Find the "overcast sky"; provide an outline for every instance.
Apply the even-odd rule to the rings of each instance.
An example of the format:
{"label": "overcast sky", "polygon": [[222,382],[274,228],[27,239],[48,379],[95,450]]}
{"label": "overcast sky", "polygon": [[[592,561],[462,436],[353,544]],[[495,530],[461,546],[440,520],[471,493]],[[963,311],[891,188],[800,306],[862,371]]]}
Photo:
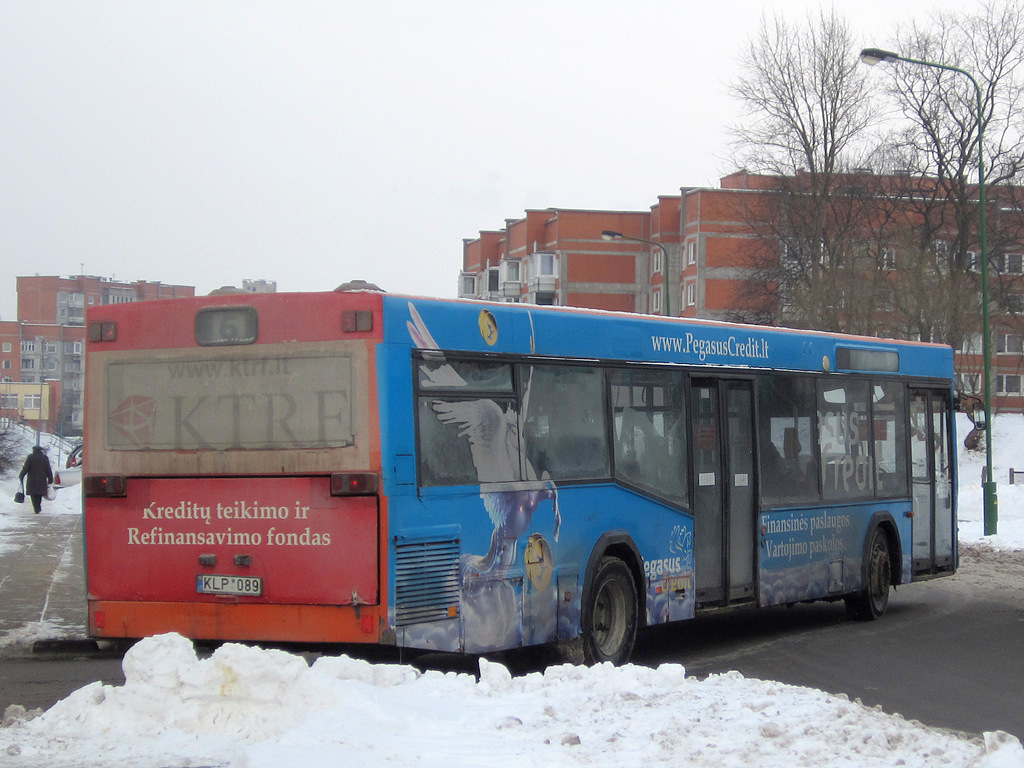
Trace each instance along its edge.
{"label": "overcast sky", "polygon": [[[535,207],[647,209],[659,194],[676,194],[681,186],[711,185],[731,169],[725,127],[736,119],[736,105],[726,95],[738,55],[766,10],[798,21],[820,4],[806,0],[701,2],[697,0],[451,1],[340,0],[332,2],[234,0],[193,2],[0,0],[0,319],[15,319],[15,274],[85,274],[195,285],[200,294],[247,278],[277,280],[278,290],[328,290],[357,277],[390,291],[454,297],[463,241]],[[838,3],[868,45],[884,46],[911,14],[963,7],[962,0],[860,0]]]}

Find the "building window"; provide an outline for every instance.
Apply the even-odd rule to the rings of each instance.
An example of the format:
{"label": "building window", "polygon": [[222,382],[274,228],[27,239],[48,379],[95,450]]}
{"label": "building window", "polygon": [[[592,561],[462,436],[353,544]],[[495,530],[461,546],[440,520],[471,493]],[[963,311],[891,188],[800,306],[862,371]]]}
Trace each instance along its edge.
{"label": "building window", "polygon": [[42,400],[41,395],[37,394],[26,394],[24,397],[24,409],[40,409]]}
{"label": "building window", "polygon": [[0,408],[12,410],[17,410],[19,406],[18,399],[18,395],[14,393],[4,393],[0,395]]}
{"label": "building window", "polygon": [[997,393],[1007,395],[1021,395],[1022,375],[1009,375],[997,374],[995,377],[995,385]]}
{"label": "building window", "polygon": [[537,268],[537,276],[553,276],[555,273],[555,253],[535,253]]}
{"label": "building window", "polygon": [[934,240],[932,244],[933,251],[936,259],[936,263],[939,268],[944,268],[948,266],[949,246],[949,242],[942,240]]}
{"label": "building window", "polygon": [[997,334],[996,345],[996,350],[997,354],[1014,354],[1019,355],[1024,353],[1024,345],[1020,336],[1013,334]]}
{"label": "building window", "polygon": [[5,370],[10,370],[11,368],[11,361],[8,359],[6,359],[2,361],[2,369]]}
{"label": "building window", "polygon": [[24,353],[30,353],[35,352],[36,346],[34,341],[27,341],[23,340],[21,343],[21,351]]}
{"label": "building window", "polygon": [[12,344],[9,342],[3,342],[2,345],[2,351],[5,353],[10,353],[12,350]]}
{"label": "building window", "polygon": [[663,253],[660,248],[655,248],[652,254],[652,266],[651,270],[652,274],[660,274],[663,270]]}
{"label": "building window", "polygon": [[696,305],[696,282],[688,282],[685,286],[685,305],[689,307]]}
{"label": "building window", "polygon": [[505,271],[505,280],[508,282],[520,282],[520,262],[517,260],[507,260],[502,262],[502,265]]}
{"label": "building window", "polygon": [[24,359],[24,357],[21,361],[21,368],[24,370],[34,370],[36,362],[34,359]]}
{"label": "building window", "polygon": [[660,289],[657,289],[652,292],[651,297],[651,313],[661,313],[661,293]]}
{"label": "building window", "polygon": [[958,351],[965,354],[982,354],[982,334],[969,334],[964,337],[961,343]]}
{"label": "building window", "polygon": [[465,296],[475,296],[477,291],[476,286],[477,276],[474,274],[467,274],[469,273],[461,275],[460,295]]}
{"label": "building window", "polygon": [[990,257],[990,264],[998,274],[1020,274],[1024,273],[1024,256],[1021,254],[998,254]]}
{"label": "building window", "polygon": [[896,269],[895,252],[893,248],[884,248],[881,253],[882,269],[886,271],[892,271]]}
{"label": "building window", "polygon": [[1024,295],[1018,294],[1010,294],[1005,297],[1005,307],[1008,312],[1018,314],[1024,311]]}
{"label": "building window", "polygon": [[58,351],[58,344],[55,342],[45,342],[44,349],[45,354],[56,354]]}
{"label": "building window", "polygon": [[969,393],[967,394],[980,392],[980,374],[974,373],[959,373],[955,375],[957,383],[956,388],[958,392]]}
{"label": "building window", "polygon": [[487,273],[488,285],[488,292],[497,292],[499,289],[499,270],[497,267],[488,269]]}
{"label": "building window", "polygon": [[687,262],[690,266],[696,264],[697,260],[697,251],[696,246],[697,244],[695,240],[692,240],[687,243]]}
{"label": "building window", "polygon": [[66,342],[64,345],[64,354],[73,354],[80,355],[82,352],[82,342]]}
{"label": "building window", "polygon": [[975,251],[967,251],[966,255],[965,266],[966,271],[971,272],[976,272],[980,271],[980,267],[979,252]]}

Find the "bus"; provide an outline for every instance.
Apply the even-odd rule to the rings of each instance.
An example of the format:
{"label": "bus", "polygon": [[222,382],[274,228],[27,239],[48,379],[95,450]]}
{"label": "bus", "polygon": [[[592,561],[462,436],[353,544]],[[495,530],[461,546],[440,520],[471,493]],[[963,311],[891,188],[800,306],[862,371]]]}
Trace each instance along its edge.
{"label": "bus", "polygon": [[951,574],[957,568],[952,349],[937,345],[688,319],[507,303],[436,299],[340,289],[335,292],[225,295],[91,307],[88,311],[83,493],[89,636],[132,639],[172,630],[195,640],[383,644],[404,648],[477,654],[547,643],[581,643],[588,662],[628,661],[639,629],[733,606],[767,607],[819,600],[843,601],[851,615],[871,621],[885,613],[891,587]]}

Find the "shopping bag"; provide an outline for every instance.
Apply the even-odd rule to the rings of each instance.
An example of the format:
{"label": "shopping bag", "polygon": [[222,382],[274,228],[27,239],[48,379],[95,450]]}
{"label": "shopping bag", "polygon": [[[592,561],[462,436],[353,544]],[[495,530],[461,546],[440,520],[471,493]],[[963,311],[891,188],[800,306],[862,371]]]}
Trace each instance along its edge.
{"label": "shopping bag", "polygon": [[52,485],[48,485],[46,491],[45,498],[50,501],[55,500],[56,496],[56,490]]}
{"label": "shopping bag", "polygon": [[15,503],[24,503],[25,497],[23,480],[19,486],[19,490],[15,493],[14,498]]}

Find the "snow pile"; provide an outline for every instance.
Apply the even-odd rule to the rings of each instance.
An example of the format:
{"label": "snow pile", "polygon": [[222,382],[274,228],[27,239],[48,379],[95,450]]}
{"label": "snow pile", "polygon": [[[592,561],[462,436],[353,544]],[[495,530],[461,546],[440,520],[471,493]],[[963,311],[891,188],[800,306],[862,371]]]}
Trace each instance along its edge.
{"label": "snow pile", "polygon": [[681,665],[664,665],[659,668],[563,665],[514,679],[503,666],[481,660],[479,681],[471,675],[418,671],[408,666],[371,664],[346,657],[319,658],[310,667],[300,656],[228,643],[201,661],[188,640],[170,633],[141,641],[124,656],[125,686],[93,684],[81,689],[36,718],[20,718],[0,732],[0,753],[10,766],[220,765],[241,768],[408,765],[447,767],[537,763],[552,766],[795,766],[967,766],[1001,768],[1024,766],[1024,750],[1014,736],[987,733],[984,741],[937,730],[818,691],[744,678],[738,672],[712,676],[703,682],[687,678]]}

